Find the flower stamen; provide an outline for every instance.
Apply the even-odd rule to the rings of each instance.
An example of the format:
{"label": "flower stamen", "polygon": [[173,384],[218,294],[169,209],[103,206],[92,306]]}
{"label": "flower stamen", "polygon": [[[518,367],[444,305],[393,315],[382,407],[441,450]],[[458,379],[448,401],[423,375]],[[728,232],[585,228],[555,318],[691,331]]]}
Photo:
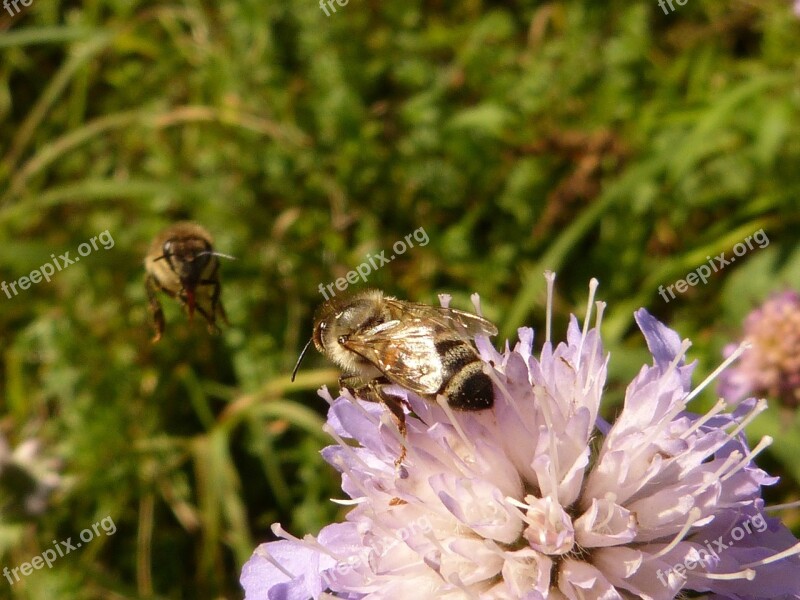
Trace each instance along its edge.
{"label": "flower stamen", "polygon": [[743,455],[740,451],[736,450],[727,456],[723,463],[713,474],[711,478],[697,489],[692,495],[696,497],[703,493],[708,487],[720,481],[723,473],[728,470],[729,467],[739,461]]}
{"label": "flower stamen", "polygon": [[577,351],[577,358],[575,367],[576,371],[579,371],[582,357],[583,346],[588,332],[591,318],[592,308],[596,291],[599,285],[599,281],[595,278],[591,278],[589,285],[589,292],[586,311],[580,342]]}
{"label": "flower stamen", "polygon": [[360,477],[355,476],[350,468],[346,464],[344,460],[342,460],[341,456],[336,456],[333,460],[333,464],[347,474],[358,489],[362,492],[363,496],[369,498],[371,495],[369,491],[362,483]]}
{"label": "flower stamen", "polygon": [[720,398],[714,406],[705,414],[694,422],[690,427],[680,434],[679,438],[685,440],[697,430],[708,422],[712,418],[721,412],[726,408],[727,403],[724,399]]}
{"label": "flower stamen", "polygon": [[548,270],[543,273],[547,283],[546,321],[545,324],[545,344],[551,343],[552,314],[553,310],[553,303],[554,281],[556,276],[554,272]]}
{"label": "flower stamen", "polygon": [[663,556],[668,553],[673,549],[681,542],[695,522],[699,520],[702,513],[698,507],[693,507],[688,513],[686,522],[682,528],[676,535],[670,543],[659,551],[649,556],[646,560],[651,560]]}
{"label": "flower stamen", "polygon": [[685,359],[686,354],[688,350],[692,345],[691,341],[687,339],[683,339],[681,343],[680,347],[676,355],[670,363],[666,371],[666,374],[673,372],[677,367],[679,363]]}
{"label": "flower stamen", "polygon": [[351,404],[355,407],[361,412],[364,417],[376,426],[379,424],[379,420],[376,416],[372,414],[363,407],[360,401],[348,393],[345,397],[349,400]]}
{"label": "flower stamen", "polygon": [[366,472],[371,472],[372,470],[367,463],[362,460],[349,444],[344,441],[328,423],[322,425],[322,431],[333,437],[340,447],[342,447],[346,453],[363,467]]}
{"label": "flower stamen", "polygon": [[331,498],[329,500],[334,503],[338,505],[345,506],[352,506],[356,505],[361,504],[367,501],[367,498],[363,497],[357,498],[349,498],[345,499]]}
{"label": "flower stamen", "polygon": [[272,556],[267,550],[262,547],[256,548],[255,554],[266,559],[268,561],[291,580],[296,579],[296,576],[289,571]]}
{"label": "flower stamen", "polygon": [[774,440],[771,436],[764,436],[755,448],[749,452],[730,472],[721,477],[720,481],[724,482],[750,463],[755,457],[772,444]]}
{"label": "flower stamen", "polygon": [[683,403],[686,405],[704,389],[709,384],[715,379],[743,353],[750,348],[751,344],[747,342],[742,342],[730,356],[725,360],[710,374],[683,399]]}
{"label": "flower stamen", "polygon": [[796,501],[794,502],[769,506],[768,506],[763,509],[769,512],[783,510],[800,507],[800,501]]}
{"label": "flower stamen", "polygon": [[470,452],[469,460],[474,460],[474,457],[477,456],[477,451],[473,443],[465,434],[458,421],[454,412],[449,405],[446,396],[438,394],[436,400],[440,407],[444,410],[448,417],[450,422],[458,434],[465,446]]}
{"label": "flower stamen", "polygon": [[288,533],[279,523],[274,523],[271,527],[272,532],[278,537],[282,538],[288,541],[292,541],[298,544],[307,545],[312,547],[338,561],[344,560],[335,554],[328,548],[319,543],[314,536],[308,534],[301,539]]}
{"label": "flower stamen", "polygon": [[692,574],[695,576],[707,579],[716,580],[729,580],[744,579],[751,581],[755,578],[756,572],[752,569],[748,568],[738,572],[730,573],[711,573],[698,571]]}
{"label": "flower stamen", "polygon": [[600,301],[596,302],[597,315],[595,323],[595,329],[597,333],[590,354],[590,361],[587,370],[587,375],[584,387],[583,388],[583,394],[587,394],[591,386],[596,380],[594,376],[594,363],[600,341],[600,337],[599,333],[603,315],[607,303]]}
{"label": "flower stamen", "polygon": [[800,554],[800,541],[798,543],[783,551],[766,558],[743,565],[746,568],[761,566],[773,563],[788,557]]}
{"label": "flower stamen", "polygon": [[493,382],[500,390],[508,404],[515,412],[521,423],[525,422],[523,415],[515,399],[505,384],[500,378],[495,370],[488,365],[484,365],[483,372],[488,375]]}
{"label": "flower stamen", "polygon": [[732,439],[736,436],[762,412],[767,409],[767,403],[765,399],[759,399],[750,411],[733,431],[728,434],[728,438]]}

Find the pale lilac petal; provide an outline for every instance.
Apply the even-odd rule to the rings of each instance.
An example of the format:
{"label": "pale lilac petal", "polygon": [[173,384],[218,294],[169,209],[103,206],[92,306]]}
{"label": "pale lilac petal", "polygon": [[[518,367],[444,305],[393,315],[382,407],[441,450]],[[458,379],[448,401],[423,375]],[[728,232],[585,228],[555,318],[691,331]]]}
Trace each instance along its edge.
{"label": "pale lilac petal", "polygon": [[[251,558],[243,567],[240,581],[246,592],[246,600],[305,600],[309,598],[318,598],[323,588],[319,574],[320,570],[333,565],[334,561],[328,557],[301,544],[282,540],[276,542],[259,545]],[[275,566],[274,562],[280,563],[282,570]]]}

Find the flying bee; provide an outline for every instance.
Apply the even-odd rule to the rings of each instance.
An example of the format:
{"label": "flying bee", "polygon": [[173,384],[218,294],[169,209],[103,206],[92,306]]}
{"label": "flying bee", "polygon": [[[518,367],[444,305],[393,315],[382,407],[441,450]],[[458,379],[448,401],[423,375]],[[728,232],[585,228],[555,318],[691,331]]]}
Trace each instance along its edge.
{"label": "flying bee", "polygon": [[218,257],[234,258],[214,251],[212,237],[208,231],[196,223],[183,221],[174,224],[161,231],[152,242],[145,260],[146,278],[146,288],[155,331],[154,343],[160,339],[165,328],[165,320],[157,292],[161,291],[178,300],[186,309],[191,320],[196,309],[208,323],[209,332],[217,334],[216,317],[229,324],[220,297],[219,264]]}
{"label": "flying bee", "polygon": [[[446,397],[449,406],[455,409],[473,411],[491,408],[495,399],[491,379],[482,371],[482,362],[470,340],[478,335],[495,336],[498,329],[489,321],[476,315],[454,309],[409,302],[386,296],[379,290],[369,289],[351,295],[331,298],[321,305],[315,313],[313,335],[302,351],[292,376],[292,381],[305,354],[311,344],[344,370],[339,385],[368,400],[384,402],[397,420],[401,434],[405,435],[404,410],[398,399],[384,392],[386,385],[397,384],[432,402],[440,394]],[[404,447],[398,464],[406,454]]]}

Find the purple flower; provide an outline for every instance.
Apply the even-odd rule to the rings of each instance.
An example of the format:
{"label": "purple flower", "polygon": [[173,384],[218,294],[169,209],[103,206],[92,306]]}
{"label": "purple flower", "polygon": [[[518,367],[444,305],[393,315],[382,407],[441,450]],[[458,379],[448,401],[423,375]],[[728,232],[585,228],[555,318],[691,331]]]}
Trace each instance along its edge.
{"label": "purple flower", "polygon": [[[747,396],[762,395],[779,400],[787,406],[796,407],[800,402],[800,294],[792,290],[774,295],[747,316],[744,323],[745,340],[752,346],[739,360],[736,366],[724,372],[720,378],[719,394],[730,401],[735,402]],[[729,345],[723,350],[726,356],[731,355],[737,346]]]}
{"label": "purple flower", "polygon": [[[392,600],[400,598],[443,599],[671,599],[690,590],[732,599],[800,598],[800,544],[778,520],[766,517],[759,489],[776,481],[754,465],[752,458],[770,442],[766,440],[750,451],[741,429],[766,406],[763,401],[746,400],[729,413],[721,400],[707,415],[690,414],[686,405],[700,389],[692,390],[690,380],[694,365],[685,365],[684,354],[689,344],[642,309],[635,316],[655,362],[643,367],[627,389],[623,409],[611,425],[598,416],[608,361],[597,329],[570,319],[566,342],[554,346],[547,338],[538,357],[533,355],[533,331],[523,327],[515,347],[498,353],[484,337],[476,343],[495,386],[495,405],[490,411],[453,413],[445,403],[432,404],[397,386],[392,391],[406,399],[414,412],[407,416],[407,457],[400,469],[394,466],[403,440],[385,408],[344,395],[336,399],[321,391],[331,405],[326,429],[338,443],[323,450],[324,458],[342,473],[342,487],[354,507],[343,522],[324,527],[317,537],[294,538],[276,525],[272,529],[282,540],[260,545],[243,569],[241,580],[247,600],[329,598]],[[604,305],[598,302],[600,322]]]}

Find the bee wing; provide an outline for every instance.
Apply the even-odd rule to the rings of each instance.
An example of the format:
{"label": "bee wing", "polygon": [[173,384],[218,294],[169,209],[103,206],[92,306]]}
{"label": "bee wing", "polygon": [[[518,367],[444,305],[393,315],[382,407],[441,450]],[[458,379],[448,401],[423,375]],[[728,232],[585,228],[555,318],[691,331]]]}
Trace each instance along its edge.
{"label": "bee wing", "polygon": [[402,321],[396,320],[386,322],[363,332],[349,336],[343,344],[346,348],[360,355],[374,365],[391,381],[420,394],[434,394],[439,390],[443,382],[441,359],[435,347],[434,329],[425,320],[415,318]]}
{"label": "bee wing", "polygon": [[453,329],[465,337],[472,338],[480,335],[491,336],[497,335],[498,331],[494,324],[480,316],[467,312],[455,309],[401,301],[387,298],[386,302],[391,305],[396,311],[400,311],[408,315],[422,320],[429,319],[446,329]]}

